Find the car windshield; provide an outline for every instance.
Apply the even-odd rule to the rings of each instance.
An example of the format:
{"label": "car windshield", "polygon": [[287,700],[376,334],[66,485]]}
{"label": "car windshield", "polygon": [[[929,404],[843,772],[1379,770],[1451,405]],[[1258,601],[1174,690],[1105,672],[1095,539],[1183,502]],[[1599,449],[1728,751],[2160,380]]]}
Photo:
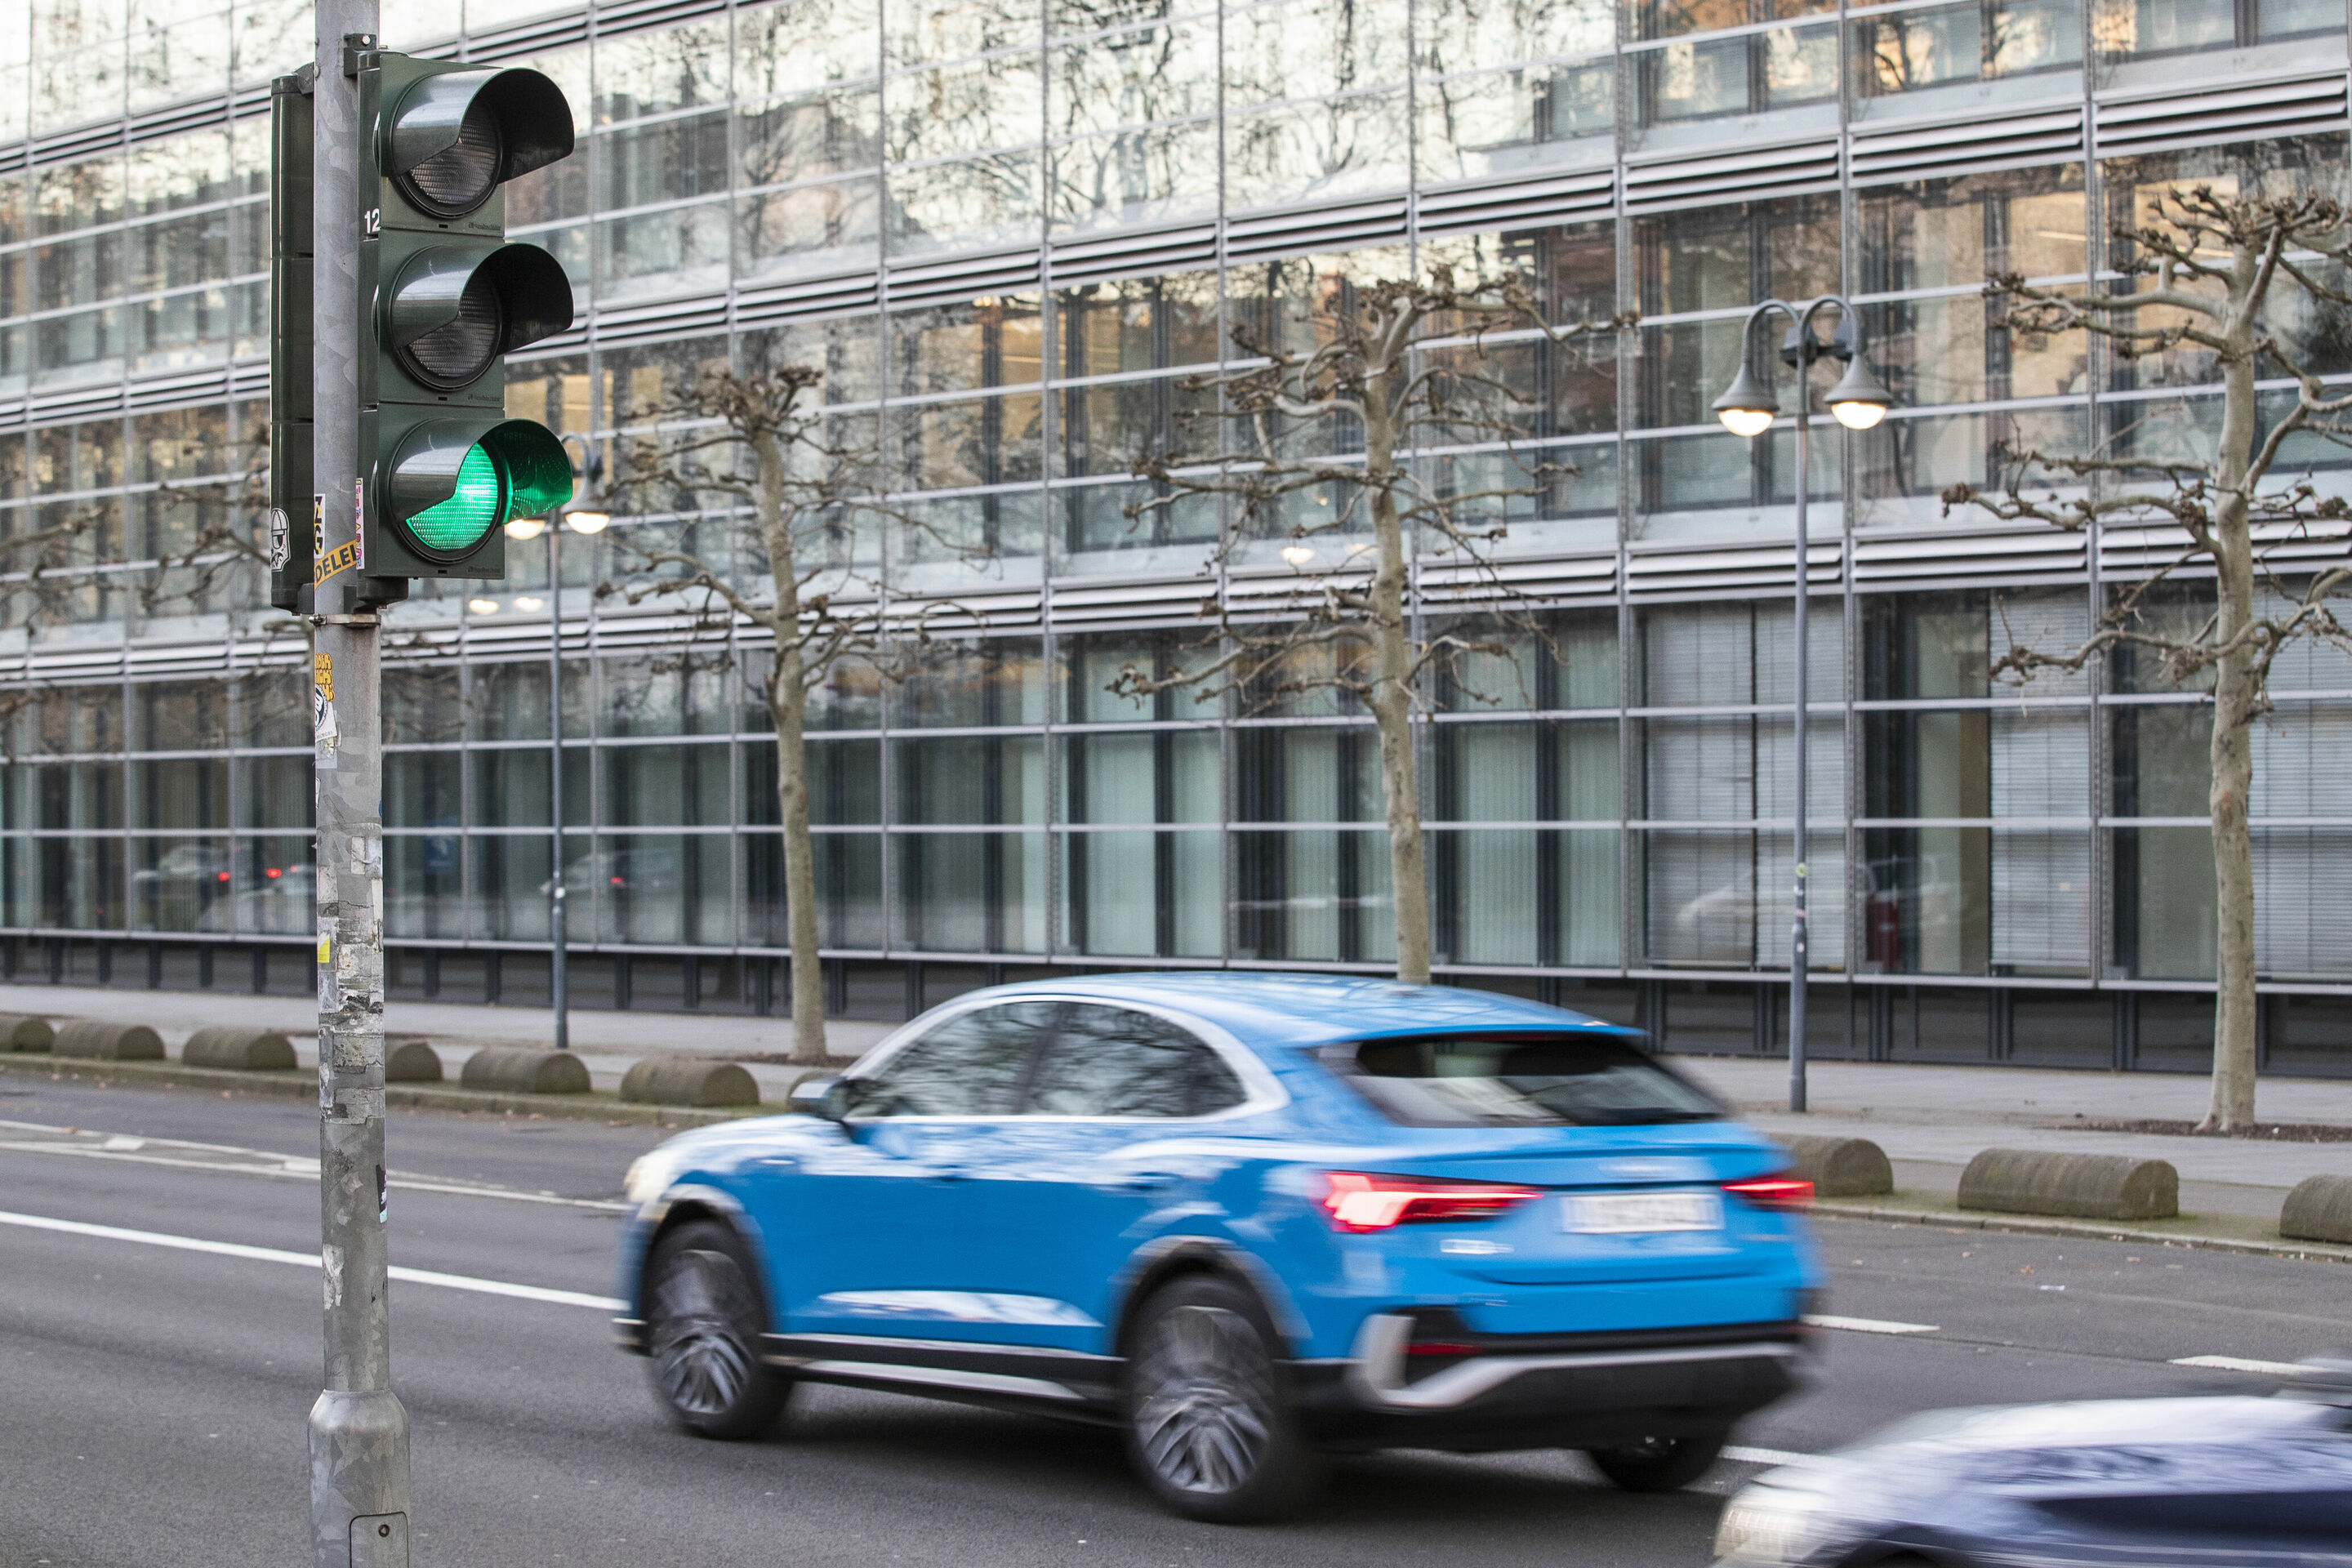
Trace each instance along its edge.
{"label": "car windshield", "polygon": [[1620,1036],[1599,1034],[1479,1033],[1382,1039],[1329,1047],[1321,1053],[1325,1062],[1391,1119],[1408,1125],[1638,1125],[1720,1119],[1725,1112],[1706,1092],[1663,1067]]}

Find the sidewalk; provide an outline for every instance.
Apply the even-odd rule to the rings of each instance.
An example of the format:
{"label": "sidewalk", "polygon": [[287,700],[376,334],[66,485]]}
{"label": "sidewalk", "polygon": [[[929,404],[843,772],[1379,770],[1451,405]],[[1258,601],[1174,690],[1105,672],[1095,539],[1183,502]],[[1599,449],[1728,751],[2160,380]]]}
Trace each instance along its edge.
{"label": "sidewalk", "polygon": [[[2095,1131],[2075,1124],[2095,1120],[2198,1120],[2205,1113],[2210,1086],[2203,1076],[1910,1064],[1814,1063],[1809,1073],[1810,1114],[1786,1112],[1787,1068],[1783,1059],[1678,1056],[1671,1058],[1768,1132],[1867,1136],[1887,1150],[1903,1192],[1948,1204],[1966,1162],[1989,1146],[2119,1153],[2169,1160],[2181,1174],[2184,1210],[2275,1217],[2283,1192],[2314,1173],[2352,1173],[2352,1143],[2290,1143]],[[315,1008],[310,998],[0,984],[0,1011],[151,1024],[174,1052],[194,1029],[215,1023],[275,1027],[289,1036],[305,1065],[315,1063]],[[598,1089],[614,1089],[629,1064],[650,1053],[724,1058],[788,1053],[791,1024],[785,1018],[578,1010],[571,1016],[571,1037]],[[489,1046],[550,1046],[553,1017],[549,1009],[399,1002],[386,1006],[387,1032],[431,1039],[452,1075],[471,1051]],[[2264,1079],[2258,1084],[2257,1112],[2265,1120],[2352,1125],[2352,1080]],[[896,1024],[829,1019],[828,1047],[836,1058],[858,1056],[898,1027]],[[747,1063],[766,1100],[779,1101],[798,1073],[774,1063]]]}

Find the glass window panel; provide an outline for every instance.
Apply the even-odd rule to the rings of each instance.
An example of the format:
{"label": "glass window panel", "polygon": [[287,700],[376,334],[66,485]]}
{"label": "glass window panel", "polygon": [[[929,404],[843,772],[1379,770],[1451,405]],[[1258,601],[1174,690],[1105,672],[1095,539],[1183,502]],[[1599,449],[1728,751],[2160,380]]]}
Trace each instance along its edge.
{"label": "glass window panel", "polygon": [[997,153],[982,158],[897,170],[891,174],[891,204],[887,225],[893,255],[917,255],[942,249],[1028,243],[1036,237],[1039,216],[1039,153],[1032,150]]}
{"label": "glass window panel", "polygon": [[[836,661],[826,682],[810,694],[804,731],[871,730],[879,726],[885,678],[876,667],[860,659]],[[743,669],[740,687],[742,703],[737,728],[744,734],[772,733],[774,727],[765,694],[765,683],[773,655],[764,649],[743,652]]]}
{"label": "glass window panel", "polygon": [[893,836],[893,848],[898,868],[898,942],[903,947],[931,952],[1043,952],[1045,939],[1046,835],[1030,834],[927,834]]}
{"label": "glass window panel", "polygon": [[229,825],[228,763],[221,758],[178,758],[139,762],[132,766],[138,795],[137,826],[149,829],[194,830],[226,828]]}
{"label": "glass window panel", "polygon": [[1242,209],[1345,195],[1404,184],[1410,159],[1406,99],[1402,93],[1378,93],[1318,103],[1300,103],[1228,119],[1226,133],[1226,202],[1230,208]]}
{"label": "glass window panel", "polygon": [[604,774],[599,810],[603,824],[623,826],[726,826],[731,821],[730,749],[723,744],[616,747],[601,749]]}
{"label": "glass window panel", "polygon": [[261,934],[306,935],[315,931],[317,920],[314,851],[310,838],[295,837],[242,838],[236,844],[233,922],[236,931]]}
{"label": "glass window panel", "polygon": [[877,166],[881,161],[878,90],[869,86],[828,89],[799,97],[740,108],[739,179],[742,184],[759,186],[793,182]]}
{"label": "glass window panel", "polygon": [[1217,111],[1217,19],[1212,15],[1101,36],[1051,52],[1052,96],[1047,132],[1051,137],[1105,131],[1117,127]]}
{"label": "glass window panel", "polygon": [[245,758],[240,763],[241,818],[239,827],[310,827],[313,822],[314,796],[311,758],[300,756]]}
{"label": "glass window panel", "polygon": [[955,402],[910,405],[899,413],[905,484],[911,489],[950,489],[1039,479],[1043,469],[1043,398],[1033,393]]}
{"label": "glass window panel", "polygon": [[1409,70],[1407,6],[1399,0],[1279,0],[1276,3],[1227,11],[1224,23],[1225,98],[1229,110],[1267,101],[1353,92],[1402,80]]}
{"label": "glass window panel", "polygon": [[463,821],[460,754],[454,752],[391,752],[383,760],[383,811],[386,826],[409,827],[458,826]]}
{"label": "glass window panel", "polygon": [[602,733],[614,736],[726,733],[730,721],[729,689],[733,659],[723,647],[679,650],[647,656],[601,660]]}
{"label": "glass window panel", "polygon": [[131,689],[137,749],[143,751],[211,750],[227,744],[227,686],[220,681],[140,682]]}
{"label": "glass window panel", "polygon": [[1041,647],[1038,642],[1016,638],[984,641],[935,640],[916,651],[913,666],[898,687],[895,722],[911,726],[963,727],[1041,724],[1045,722],[1045,686]]}
{"label": "glass window panel", "polygon": [[1019,1097],[1036,1052],[1056,1021],[1057,1010],[1051,1003],[1024,1002],[976,1009],[933,1027],[918,1041],[894,1053],[877,1071],[849,1079],[854,1116],[1007,1116],[1020,1110]]}
{"label": "glass window panel", "polygon": [[1515,64],[1520,60],[1609,53],[1615,42],[1614,6],[1606,0],[1446,0],[1419,8],[1415,20],[1420,32],[1421,70],[1440,73]]}
{"label": "glass window panel", "polygon": [[[1189,576],[1207,571],[1208,548],[1220,537],[1218,498],[1196,495],[1157,496],[1155,487],[1146,484],[1109,484],[1064,488],[1052,492],[1056,524],[1061,530],[1056,572],[1171,572]],[[1141,510],[1129,516],[1130,505]]]}
{"label": "glass window panel", "polygon": [[599,297],[613,300],[659,293],[721,289],[727,281],[730,253],[730,207],[722,202],[601,222],[596,226]]}
{"label": "glass window panel", "polygon": [[[877,834],[820,834],[813,841],[821,946],[877,951],[887,946],[882,899],[881,836]],[[790,925],[783,875],[781,836],[751,833],[743,837],[745,874],[743,940],[747,944],[790,947]]]}
{"label": "glass window panel", "polygon": [[887,0],[884,22],[885,56],[894,67],[930,60],[955,59],[989,51],[1033,44],[1040,30],[1039,8],[1034,0]]}
{"label": "glass window panel", "polygon": [[1872,523],[1991,521],[1963,507],[1947,514],[1938,500],[1944,489],[1958,482],[1981,486],[1993,482],[2005,471],[1998,459],[2000,453],[2032,448],[2052,451],[2082,450],[2087,421],[2078,408],[2043,408],[1956,416],[1889,418],[1874,430],[1851,438],[1856,454],[1858,518]]}
{"label": "glass window panel", "polygon": [[383,841],[384,868],[383,878],[384,931],[387,936],[419,938],[455,938],[463,934],[462,838],[454,832],[424,836],[388,833]]}
{"label": "glass window panel", "polygon": [[2256,9],[2258,37],[2264,39],[2291,37],[2336,28],[2345,26],[2345,9],[2342,0],[2259,0]]}
{"label": "glass window panel", "polygon": [[601,835],[594,853],[583,863],[591,887],[582,888],[572,866],[567,865],[567,896],[583,898],[593,891],[601,940],[637,944],[726,944],[731,940],[730,840],[724,835]]}
{"label": "glass window panel", "polygon": [[[877,824],[880,823],[880,744],[871,741],[813,741],[804,742],[810,820],[817,826]],[[746,825],[772,826],[781,823],[781,805],[778,794],[779,759],[774,745],[762,743],[744,747],[744,795],[740,821]]]}
{"label": "glass window panel", "polygon": [[1234,895],[1236,958],[1339,962],[1393,962],[1394,949],[1393,901],[1388,842],[1382,833],[1319,829],[1234,834],[1237,883]]}
{"label": "glass window panel", "polygon": [[1614,132],[1614,63],[1607,59],[1583,64],[1532,67],[1426,83],[1417,90],[1416,152],[1428,178],[1437,183],[1516,170],[1528,163],[1531,150]]}
{"label": "glass window panel", "polygon": [[1048,195],[1048,217],[1055,232],[1162,222],[1214,213],[1220,169],[1218,125],[1214,121],[1198,121],[1179,125],[1139,128],[1064,142],[1052,149],[1053,184]]}
{"label": "glass window panel", "polygon": [[1063,837],[1066,939],[1079,952],[1100,955],[1217,957],[1223,947],[1222,856],[1217,834],[1154,832],[1073,833]]}
{"label": "glass window panel", "polygon": [[[2256,921],[2255,942],[2258,969],[2270,976],[2339,980],[2352,973],[2352,829],[2330,828],[2256,828],[2253,838]],[[2179,858],[2184,874],[2194,865],[2194,847],[2184,848]],[[2210,891],[2204,907],[2213,908]],[[2210,876],[2210,852],[2204,864]],[[2210,938],[2204,952],[2212,952]]]}
{"label": "glass window panel", "polygon": [[147,106],[226,91],[229,82],[233,36],[227,11],[165,23],[185,14],[177,7],[165,10],[138,7],[131,19],[127,77],[127,105],[135,111]]}
{"label": "glass window panel", "polygon": [[904,824],[943,825],[1040,824],[1045,820],[1045,783],[1041,738],[1019,735],[945,737],[895,742],[893,821]]}
{"label": "glass window panel", "polygon": [[174,931],[230,931],[235,901],[233,855],[226,838],[142,838],[134,842],[131,895],[132,930]]}
{"label": "glass window panel", "polygon": [[729,342],[724,335],[642,344],[607,351],[599,355],[599,405],[595,411],[598,430],[618,428],[671,405],[691,389],[707,368],[725,367],[729,362]]}
{"label": "glass window panel", "polygon": [[723,102],[729,98],[730,42],[725,20],[658,31],[601,38],[595,46],[594,119],[602,125],[646,115]]}
{"label": "glass window panel", "polygon": [[746,280],[871,267],[877,256],[880,213],[878,183],[871,179],[852,179],[743,196],[735,205],[741,246],[737,276]]}
{"label": "glass window panel", "polygon": [[893,395],[908,396],[1007,385],[1034,384],[1043,378],[1043,325],[1039,298],[1033,293],[982,297],[974,300],[894,313],[889,319]]}
{"label": "glass window panel", "polygon": [[599,171],[601,205],[606,209],[625,208],[723,192],[728,186],[728,126],[725,113],[711,112],[600,133],[592,163]]}
{"label": "glass window panel", "polygon": [[996,56],[950,67],[892,77],[888,85],[885,153],[893,163],[951,157],[1038,141],[1043,126],[1041,68],[1036,54],[1023,53]]}
{"label": "glass window panel", "polygon": [[740,6],[736,20],[735,91],[740,99],[753,100],[797,92],[826,83],[875,74],[880,64],[876,5],[869,0],[841,0],[837,3],[783,3]]}
{"label": "glass window panel", "polygon": [[[547,837],[498,835],[472,838],[469,847],[473,881],[472,903],[477,937],[496,941],[547,942],[550,938],[551,844]],[[539,813],[543,822],[545,812],[543,790]],[[585,889],[576,896],[567,888],[567,896],[588,897]]]}
{"label": "glass window panel", "polygon": [[386,742],[393,744],[447,742],[459,740],[464,710],[460,694],[460,671],[456,664],[388,668],[383,672],[381,692]]}

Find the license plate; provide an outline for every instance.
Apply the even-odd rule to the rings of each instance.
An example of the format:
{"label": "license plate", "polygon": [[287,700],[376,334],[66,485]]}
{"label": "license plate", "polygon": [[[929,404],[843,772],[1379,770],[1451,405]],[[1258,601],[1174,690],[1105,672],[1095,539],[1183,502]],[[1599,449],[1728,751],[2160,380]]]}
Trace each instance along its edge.
{"label": "license plate", "polygon": [[1625,1234],[1718,1230],[1724,1226],[1721,1195],[1708,1189],[1565,1194],[1562,1200],[1562,1226],[1567,1231],[1588,1234]]}

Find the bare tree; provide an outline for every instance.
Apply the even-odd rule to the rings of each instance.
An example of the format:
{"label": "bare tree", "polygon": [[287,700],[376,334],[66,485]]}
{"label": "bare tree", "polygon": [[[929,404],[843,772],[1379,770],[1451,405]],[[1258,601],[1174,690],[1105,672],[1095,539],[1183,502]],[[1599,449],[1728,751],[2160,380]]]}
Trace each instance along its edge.
{"label": "bare tree", "polygon": [[[1417,632],[1407,599],[1415,549],[1433,554],[1454,595],[1495,623],[1545,635],[1526,603],[1494,570],[1494,547],[1508,531],[1496,516],[1515,502],[1538,499],[1575,476],[1573,466],[1517,459],[1517,411],[1533,401],[1490,365],[1485,334],[1496,328],[1530,328],[1556,346],[1592,338],[1610,343],[1629,318],[1551,326],[1525,279],[1515,276],[1458,286],[1449,267],[1436,266],[1424,279],[1381,279],[1337,290],[1315,347],[1298,352],[1234,326],[1234,343],[1262,363],[1223,377],[1190,378],[1191,389],[1222,391],[1221,423],[1244,434],[1229,449],[1206,455],[1146,455],[1133,468],[1159,494],[1128,508],[1134,518],[1193,494],[1235,497],[1244,515],[1210,552],[1212,569],[1236,565],[1247,546],[1281,536],[1292,579],[1276,596],[1210,594],[1201,613],[1218,626],[1220,651],[1199,667],[1159,677],[1129,665],[1112,689],[1134,696],[1189,684],[1203,701],[1233,690],[1261,703],[1315,689],[1345,693],[1370,712],[1377,731],[1390,848],[1398,977],[1425,983],[1431,974],[1431,931],[1412,721],[1431,676],[1469,652],[1500,652],[1455,626]],[[1502,442],[1502,482],[1457,488],[1454,469],[1423,455],[1428,446]],[[1295,456],[1302,448],[1344,448],[1360,440],[1360,456]],[[1433,352],[1425,340],[1450,331],[1461,341]],[[1327,562],[1312,541],[1335,543],[1340,559]],[[1297,502],[1328,500],[1303,517]]]}
{"label": "bare tree", "polygon": [[[2188,449],[2124,455],[2016,453],[1999,495],[1962,483],[1944,492],[1945,510],[1972,505],[2004,520],[2038,521],[2077,532],[2097,522],[2175,525],[2187,538],[2177,557],[2152,577],[2118,595],[2081,646],[2055,652],[2014,646],[1994,664],[1994,674],[2021,683],[2044,670],[2077,671],[2109,649],[2136,648],[2154,656],[2175,686],[2211,681],[2210,811],[2218,904],[2213,1078],[2206,1130],[2236,1133],[2253,1123],[2256,1062],[2254,889],[2249,805],[2252,779],[2250,727],[2271,709],[2268,679],[2279,653],[2299,639],[2320,639],[2352,653],[2352,638],[2330,605],[2352,579],[2352,569],[2331,566],[2291,585],[2273,570],[2265,550],[2308,537],[2312,525],[2352,520],[2352,509],[2281,461],[2297,434],[2342,437],[2352,395],[2332,396],[2284,322],[2294,309],[2333,315],[2352,303],[2342,279],[2352,259],[2344,211],[2335,200],[2308,195],[2242,196],[2200,184],[2161,194],[2147,224],[2117,230],[2126,257],[2118,270],[2142,282],[2129,294],[2079,293],[2031,286],[2013,274],[1993,279],[1987,293],[2008,307],[2012,329],[2032,331],[2080,331],[2106,341],[2120,358],[2200,355],[2221,384],[2219,438],[2210,456]],[[2217,583],[2216,609],[2200,624],[2174,626],[2152,614],[2156,586],[2182,569],[2210,569]],[[2260,407],[2256,381],[2266,374],[2295,383],[2292,406]]]}
{"label": "bare tree", "polygon": [[[775,731],[790,950],[794,1062],[823,1063],[826,1055],[805,731],[811,699],[845,667],[861,663],[895,675],[909,645],[926,640],[929,616],[954,613],[952,605],[891,606],[882,593],[877,560],[862,559],[857,542],[884,521],[969,560],[986,552],[887,505],[881,443],[867,415],[849,417],[827,410],[819,396],[824,373],[805,365],[741,370],[707,367],[691,387],[633,415],[664,432],[632,443],[619,490],[633,498],[685,494],[707,511],[696,530],[718,529],[725,550],[692,547],[698,533],[640,543],[624,528],[611,535],[635,582],[600,584],[599,594],[622,594],[631,604],[659,595],[688,595],[707,613],[740,618],[772,634],[776,646],[763,689]],[[746,584],[762,563],[766,582],[756,590]]]}

